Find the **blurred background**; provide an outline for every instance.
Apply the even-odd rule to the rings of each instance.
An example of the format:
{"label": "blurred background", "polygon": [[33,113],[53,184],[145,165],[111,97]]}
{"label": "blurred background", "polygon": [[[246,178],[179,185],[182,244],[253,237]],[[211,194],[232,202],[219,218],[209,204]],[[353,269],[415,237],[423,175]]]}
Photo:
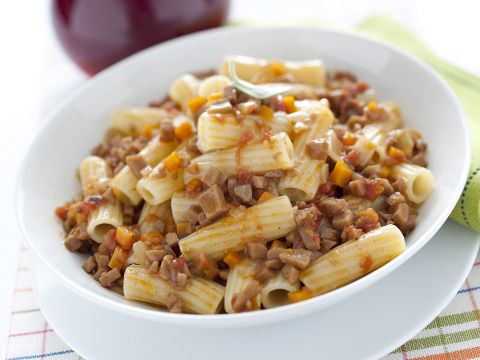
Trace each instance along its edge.
{"label": "blurred background", "polygon": [[[386,14],[405,24],[436,53],[448,61],[480,76],[480,49],[478,45],[480,2],[464,0],[449,1],[387,0],[347,0],[337,1],[315,0],[231,0],[229,5],[227,0],[70,0],[60,1],[36,0],[0,0],[0,88],[2,108],[0,119],[0,161],[1,165],[0,188],[0,251],[3,259],[0,263],[0,355],[2,359],[3,341],[7,329],[11,292],[15,279],[15,263],[20,246],[21,235],[16,225],[13,195],[17,168],[23,153],[48,112],[62,99],[87,80],[89,76],[115,59],[160,40],[179,34],[223,23],[239,25],[301,25],[326,24],[336,28],[351,29],[371,15]],[[134,6],[128,19],[111,4],[129,2],[151,7],[150,11],[161,24],[157,24]],[[117,33],[139,30],[137,44],[119,50]],[[61,20],[67,17],[71,8],[76,6],[76,16],[70,19],[69,28],[65,28]],[[148,24],[146,33],[140,32],[139,27]],[[107,13],[110,17],[107,22],[103,18]],[[182,22],[174,20],[182,15]],[[52,13],[53,2],[57,6]]]}

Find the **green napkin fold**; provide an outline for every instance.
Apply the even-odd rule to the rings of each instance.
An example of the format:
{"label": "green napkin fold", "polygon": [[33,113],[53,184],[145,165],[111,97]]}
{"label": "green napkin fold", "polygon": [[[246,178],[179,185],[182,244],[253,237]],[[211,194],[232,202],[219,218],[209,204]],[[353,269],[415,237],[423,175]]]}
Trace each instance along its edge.
{"label": "green napkin fold", "polygon": [[458,96],[467,115],[472,147],[472,160],[467,181],[461,196],[452,213],[451,218],[461,224],[475,231],[480,232],[480,78],[448,63],[439,58],[429,50],[427,46],[420,41],[408,30],[402,25],[387,16],[377,16],[368,19],[356,28],[360,32],[393,44],[405,50],[414,54],[436,70],[446,81]]}

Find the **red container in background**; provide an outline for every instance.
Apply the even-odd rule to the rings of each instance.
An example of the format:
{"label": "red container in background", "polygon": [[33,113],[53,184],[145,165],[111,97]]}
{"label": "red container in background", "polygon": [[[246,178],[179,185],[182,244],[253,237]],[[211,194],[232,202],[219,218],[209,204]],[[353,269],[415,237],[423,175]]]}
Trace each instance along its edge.
{"label": "red container in background", "polygon": [[160,42],[193,32],[223,25],[228,15],[229,5],[229,0],[53,0],[52,7],[54,28],[60,42],[67,53],[83,70],[92,75],[112,64],[131,54]]}

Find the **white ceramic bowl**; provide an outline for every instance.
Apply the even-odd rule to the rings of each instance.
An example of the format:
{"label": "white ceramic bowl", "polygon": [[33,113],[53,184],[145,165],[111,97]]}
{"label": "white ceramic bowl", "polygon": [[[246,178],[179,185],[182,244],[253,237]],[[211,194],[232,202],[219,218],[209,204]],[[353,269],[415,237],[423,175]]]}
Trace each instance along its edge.
{"label": "white ceramic bowl", "polygon": [[[371,285],[412,257],[435,233],[445,221],[460,195],[466,178],[470,156],[469,138],[464,115],[458,101],[452,92],[438,76],[418,60],[386,45],[350,34],[307,28],[224,28],[191,35],[153,47],[127,59],[91,79],[78,91],[63,102],[50,116],[46,124],[33,142],[24,161],[18,180],[17,199],[18,216],[32,253],[59,279],[74,292],[90,301],[130,315],[139,319],[190,326],[216,327],[249,326],[282,320],[303,315],[333,304]],[[62,244],[62,229],[53,214],[54,208],[73,196],[80,188],[74,174],[79,163],[92,147],[100,141],[107,126],[110,112],[120,106],[145,104],[163,97],[173,79],[182,73],[217,68],[224,54],[242,54],[267,58],[280,58],[293,60],[321,58],[329,70],[349,70],[376,89],[380,99],[394,99],[403,110],[406,125],[421,131],[429,145],[428,160],[436,181],[435,192],[421,208],[416,228],[407,238],[407,249],[403,254],[376,271],[342,288],[304,302],[268,310],[229,315],[205,315],[171,314],[143,304],[127,301],[120,296],[103,288],[81,269],[82,257],[67,251]]]}

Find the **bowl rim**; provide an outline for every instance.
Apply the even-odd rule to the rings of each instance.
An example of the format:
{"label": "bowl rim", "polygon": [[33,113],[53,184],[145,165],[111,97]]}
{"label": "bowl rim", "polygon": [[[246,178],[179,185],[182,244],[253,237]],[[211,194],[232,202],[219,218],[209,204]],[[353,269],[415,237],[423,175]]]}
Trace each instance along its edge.
{"label": "bowl rim", "polygon": [[[47,116],[45,122],[33,138],[24,154],[16,177],[15,196],[15,209],[18,222],[31,253],[42,264],[66,286],[79,295],[96,303],[139,318],[175,325],[184,325],[209,328],[214,327],[233,327],[265,324],[305,315],[313,311],[330,306],[364,289],[383,278],[408,260],[430,240],[445,222],[460,197],[468,175],[471,155],[470,138],[465,114],[459,100],[443,78],[421,60],[397,47],[366,36],[351,32],[304,26],[249,26],[245,27],[225,27],[201,31],[164,42],[145,49],[122,60],[89,79],[71,94],[58,103],[54,109]],[[24,180],[29,156],[33,146],[47,129],[56,124],[55,120],[63,108],[74,102],[76,98],[93,87],[105,78],[116,74],[148,54],[152,54],[158,50],[178,43],[194,41],[199,38],[216,34],[227,36],[233,33],[286,32],[316,32],[349,38],[355,41],[369,43],[387,50],[413,63],[437,82],[442,87],[456,113],[458,113],[465,144],[462,169],[448,205],[444,207],[437,219],[427,231],[419,235],[417,242],[405,250],[402,254],[378,269],[347,285],[332,291],[299,303],[290,304],[271,309],[235,314],[215,314],[211,315],[185,314],[175,314],[152,308],[136,307],[134,302],[124,303],[106,297],[70,280],[66,275],[56,269],[49,259],[36,250],[37,246],[33,238],[29,236],[26,226],[23,221],[20,183]]]}

